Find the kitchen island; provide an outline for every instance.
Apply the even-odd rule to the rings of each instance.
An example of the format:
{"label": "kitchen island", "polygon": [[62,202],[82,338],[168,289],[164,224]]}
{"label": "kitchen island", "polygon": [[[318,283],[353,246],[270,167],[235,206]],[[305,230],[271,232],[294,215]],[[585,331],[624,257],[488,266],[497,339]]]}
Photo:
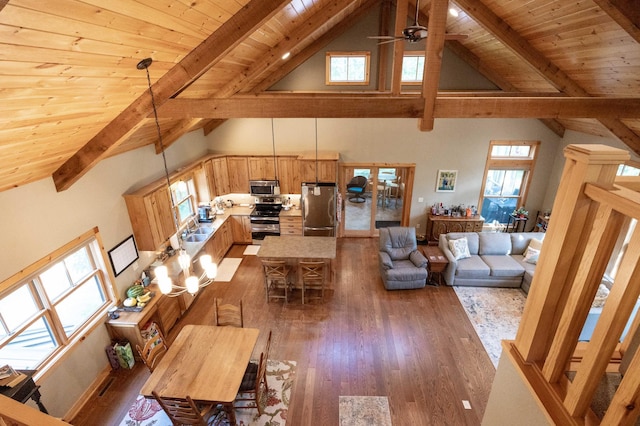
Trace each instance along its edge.
{"label": "kitchen island", "polygon": [[262,259],[268,259],[285,260],[290,264],[295,267],[300,260],[320,259],[326,261],[329,265],[329,275],[327,278],[327,288],[331,288],[334,279],[335,271],[333,261],[336,257],[337,238],[333,237],[297,236],[268,236],[263,241],[257,256]]}

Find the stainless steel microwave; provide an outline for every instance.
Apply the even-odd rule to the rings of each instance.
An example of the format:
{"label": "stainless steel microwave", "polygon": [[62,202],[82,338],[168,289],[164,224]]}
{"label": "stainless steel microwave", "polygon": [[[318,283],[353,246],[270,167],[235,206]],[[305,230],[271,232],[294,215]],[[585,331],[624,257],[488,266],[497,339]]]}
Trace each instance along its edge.
{"label": "stainless steel microwave", "polygon": [[279,195],[279,182],[276,180],[250,180],[250,194],[253,196],[268,196]]}

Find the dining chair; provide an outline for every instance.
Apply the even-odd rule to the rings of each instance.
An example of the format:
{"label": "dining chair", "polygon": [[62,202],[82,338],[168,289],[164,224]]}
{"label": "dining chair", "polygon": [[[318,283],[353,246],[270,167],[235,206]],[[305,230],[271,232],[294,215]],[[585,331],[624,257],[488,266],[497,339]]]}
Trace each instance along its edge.
{"label": "dining chair", "polygon": [[[289,279],[290,274],[292,270],[290,266],[288,266],[284,260],[272,260],[264,259],[262,262],[264,270],[264,275],[266,295],[267,302],[269,302],[271,298],[284,299],[286,304],[288,300],[288,293],[289,289],[292,285]],[[282,290],[279,295],[278,290]]]}
{"label": "dining chair", "polygon": [[263,411],[262,401],[266,400],[266,396],[269,390],[266,380],[266,373],[267,359],[264,353],[261,353],[258,364],[253,363],[249,363],[245,373],[233,406],[236,409],[242,409],[257,408],[259,416]]}
{"label": "dining chair", "polygon": [[239,305],[225,304],[220,304],[218,299],[214,297],[215,317],[215,324],[218,326],[232,326],[242,328],[243,326],[243,313],[242,302],[240,299]]}
{"label": "dining chair", "polygon": [[[302,285],[302,304],[304,304],[305,300],[316,299],[324,300],[325,276],[325,261],[301,261],[297,264],[301,271]],[[319,295],[311,297],[306,293],[310,290],[319,293]]]}
{"label": "dining chair", "polygon": [[186,398],[176,398],[160,397],[154,389],[151,395],[156,399],[171,421],[173,425],[177,426],[184,425],[188,425],[207,426],[221,411],[216,404],[210,403],[199,406],[192,400],[190,396],[186,396]]}
{"label": "dining chair", "polygon": [[[260,353],[264,356],[265,364],[267,364],[269,359],[271,341],[272,337],[272,332],[270,329],[268,336],[267,341],[264,347],[264,350]],[[255,360],[251,360],[250,362],[256,365],[251,367],[248,366],[247,368],[255,368],[257,372],[257,370],[259,365],[259,359]],[[263,380],[268,391],[268,387],[266,373],[266,369],[265,367]]]}
{"label": "dining chair", "polygon": [[377,194],[378,200],[382,202],[381,205],[383,208],[386,207],[388,200],[390,192],[390,187],[386,180],[383,180],[378,182],[377,189]]}
{"label": "dining chair", "polygon": [[166,341],[159,328],[156,326],[150,333],[150,337],[146,342],[142,348],[136,344],[136,348],[143,362],[151,372],[152,372],[161,359],[167,351],[168,347]]}

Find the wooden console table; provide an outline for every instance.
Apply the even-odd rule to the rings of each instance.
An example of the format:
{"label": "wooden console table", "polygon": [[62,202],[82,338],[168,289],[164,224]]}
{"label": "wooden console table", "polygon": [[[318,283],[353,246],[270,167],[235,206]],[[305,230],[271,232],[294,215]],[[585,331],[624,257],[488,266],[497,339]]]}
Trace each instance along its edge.
{"label": "wooden console table", "polygon": [[39,390],[40,386],[35,384],[33,377],[32,377],[36,370],[17,370],[27,376],[23,381],[13,387],[0,387],[0,393],[3,395],[13,399],[22,403],[26,403],[31,398],[37,405],[40,411],[48,415],[48,412],[41,401],[41,395]]}
{"label": "wooden console table", "polygon": [[484,218],[479,215],[468,217],[440,216],[429,213],[427,214],[426,237],[429,245],[437,245],[440,234],[444,234],[452,232],[481,232],[484,224]]}

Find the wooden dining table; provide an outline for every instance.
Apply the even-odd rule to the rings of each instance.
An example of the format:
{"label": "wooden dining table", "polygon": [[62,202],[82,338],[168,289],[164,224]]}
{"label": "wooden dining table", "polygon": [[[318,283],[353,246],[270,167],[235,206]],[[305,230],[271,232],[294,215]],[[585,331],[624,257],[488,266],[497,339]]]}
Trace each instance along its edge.
{"label": "wooden dining table", "polygon": [[163,397],[184,398],[188,395],[195,401],[206,403],[217,403],[224,405],[230,424],[236,425],[233,403],[237,395],[246,369],[258,338],[259,330],[251,328],[223,327],[203,325],[185,325],[140,391],[145,397],[152,397],[152,391]]}

